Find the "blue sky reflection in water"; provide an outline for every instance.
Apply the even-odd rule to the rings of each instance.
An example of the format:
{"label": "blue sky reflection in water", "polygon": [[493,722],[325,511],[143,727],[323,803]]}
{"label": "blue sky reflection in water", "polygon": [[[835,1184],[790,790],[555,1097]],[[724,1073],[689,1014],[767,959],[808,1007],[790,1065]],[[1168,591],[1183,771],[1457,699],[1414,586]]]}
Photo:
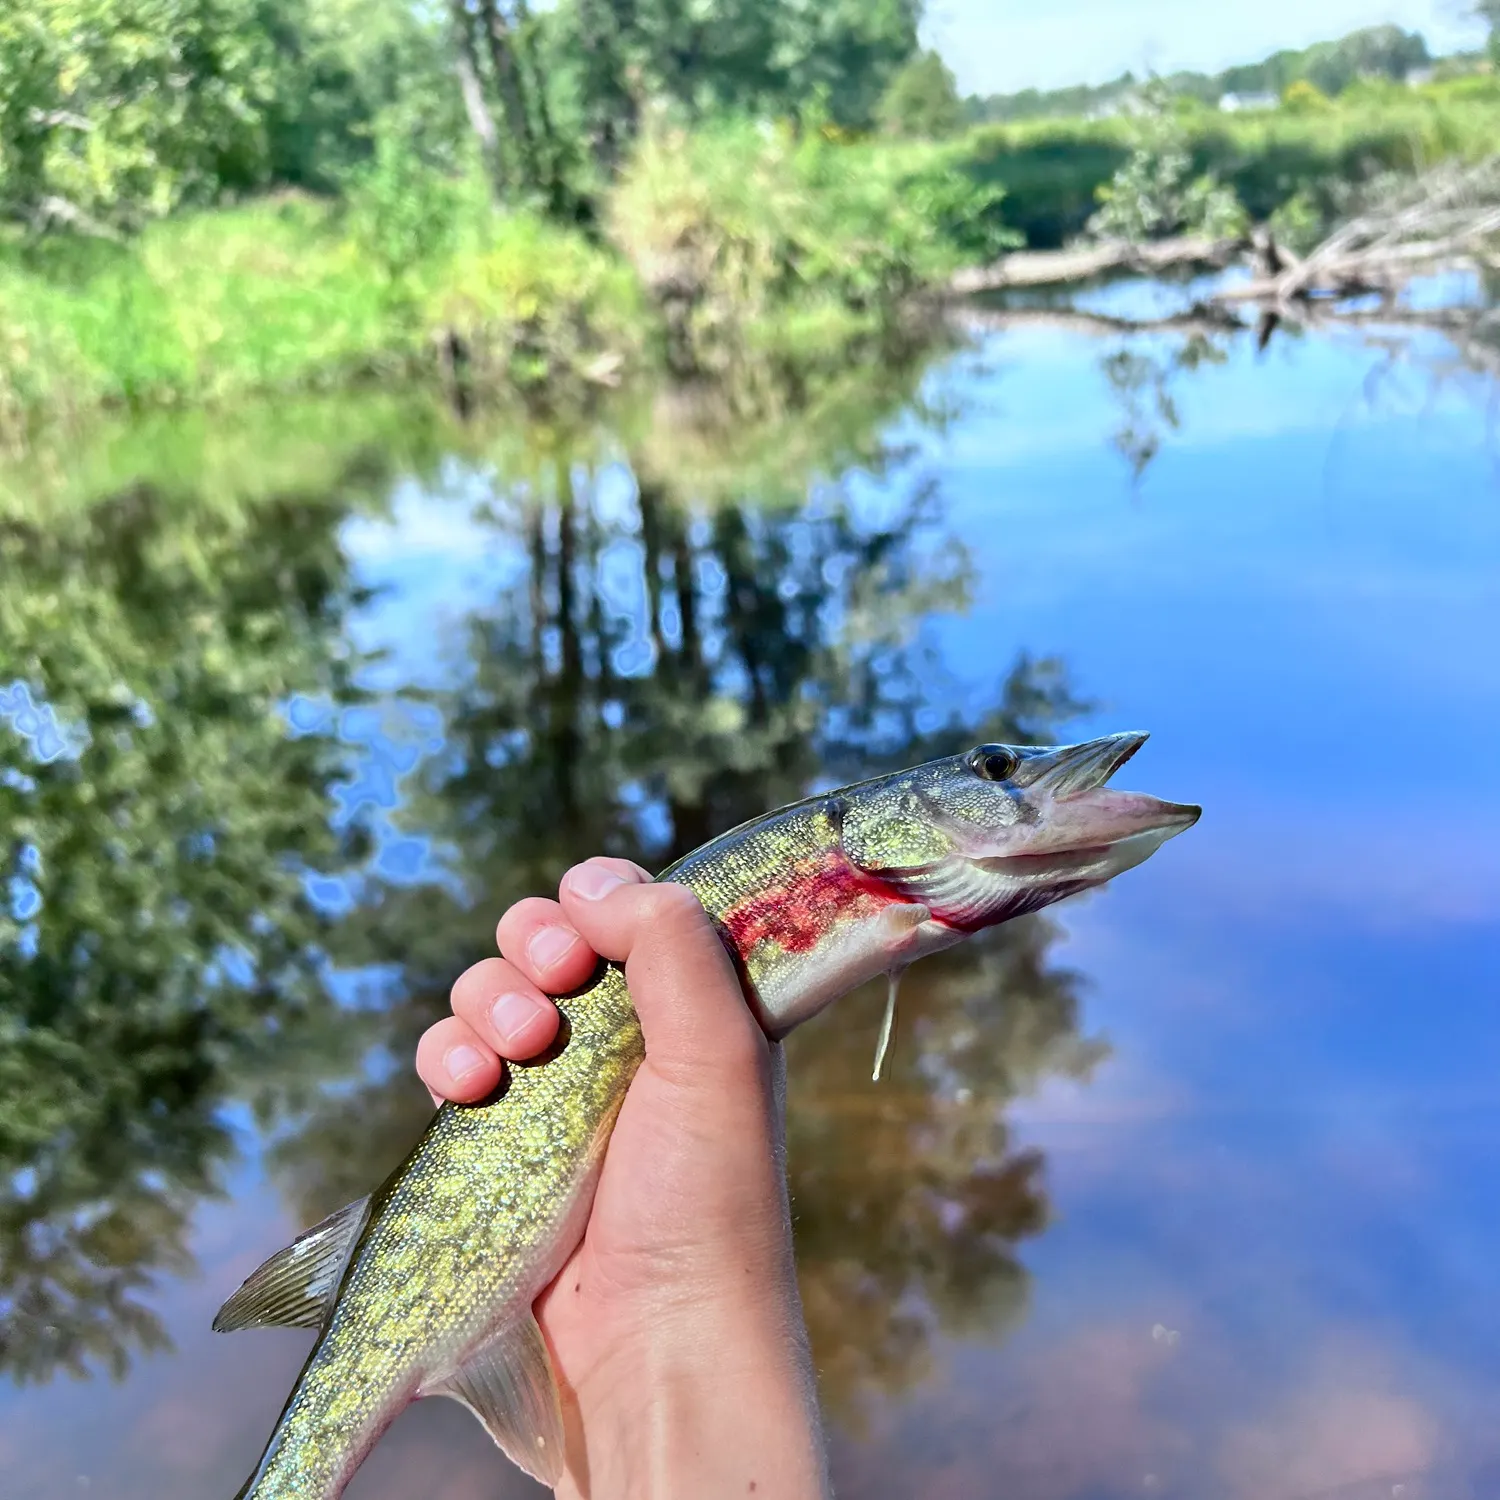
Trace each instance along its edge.
{"label": "blue sky reflection in water", "polygon": [[[1012,1151],[1040,1151],[1050,1223],[1016,1240],[1029,1281],[1012,1312],[968,1333],[950,1316],[889,1379],[865,1378],[832,1435],[841,1495],[1071,1500],[1123,1497],[1483,1497],[1500,1493],[1500,1024],[1493,1005],[1500,966],[1500,477],[1483,387],[1435,376],[1441,344],[1408,345],[1407,362],[1372,382],[1383,355],[1365,341],[1309,337],[1168,374],[1178,421],[1136,483],[1116,443],[1123,408],[1104,371],[1114,343],[1040,327],[994,335],[931,372],[925,394],[961,410],[942,434],[898,420],[916,450],[893,479],[849,478],[860,509],[877,517],[916,476],[935,482],[930,544],[958,537],[972,561],[971,607],[922,626],[949,674],[932,691],[962,702],[1003,674],[1019,648],[1062,657],[1089,709],[1071,732],[1146,727],[1155,736],[1123,781],[1206,806],[1200,826],[1108,892],[1060,911],[1067,935],[1049,959],[1082,975],[1081,1038],[1110,1044],[1086,1081],[1047,1081],[1008,1109]],[[273,1419],[305,1345],[298,1334],[214,1338],[208,1319],[233,1282],[297,1228],[240,1113],[246,1155],[195,1221],[197,1270],[152,1295],[176,1351],[138,1357],[124,1383],[65,1381],[0,1395],[0,1462],[10,1500],[92,1493],[170,1500],[232,1494]],[[351,522],[343,536],[378,595],[352,628],[396,653],[372,681],[391,689],[430,667],[474,601],[525,578],[526,553],[470,521],[484,486],[458,468],[440,495],[404,488],[390,521]],[[458,1408],[429,1402],[404,1416],[349,1491],[354,1500],[425,1494],[453,1500],[523,1491]],[[877,1015],[856,1004],[819,1023],[857,1033],[863,1063]],[[918,1068],[920,1024],[901,1038],[893,1098]],[[1170,368],[1174,344],[1136,339],[1134,353]],[[614,604],[628,615],[632,569],[623,559]],[[948,1104],[984,1115],[986,1100],[960,1089]],[[834,1162],[818,1181],[832,1194],[850,1169]],[[1152,387],[1141,420],[1161,425]],[[628,508],[627,475],[607,478]]]}

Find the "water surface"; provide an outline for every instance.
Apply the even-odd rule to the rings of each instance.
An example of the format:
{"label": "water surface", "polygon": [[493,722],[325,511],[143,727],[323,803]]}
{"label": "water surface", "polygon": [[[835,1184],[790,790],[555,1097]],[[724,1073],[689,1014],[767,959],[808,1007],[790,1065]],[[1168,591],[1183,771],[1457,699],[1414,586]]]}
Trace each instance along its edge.
{"label": "water surface", "polygon": [[[1126,781],[1206,808],[1201,825],[1109,890],[924,964],[909,977],[893,1078],[868,1084],[880,997],[857,995],[793,1039],[790,1137],[799,1250],[840,1495],[1076,1500],[1500,1495],[1500,1027],[1493,1008],[1500,965],[1500,507],[1489,385],[1438,335],[1367,328],[1271,341],[1113,336],[1039,319],[900,369],[866,370],[724,413],[704,393],[640,393],[587,420],[509,418],[465,425],[392,398],[129,427],[10,476],[0,535],[0,784],[10,861],[0,933],[0,1465],[8,1500],[92,1493],[169,1500],[233,1494],[253,1464],[307,1345],[301,1333],[210,1334],[212,1310],[261,1258],[399,1160],[428,1110],[409,1057],[457,972],[486,951],[497,911],[600,847],[659,864],[721,827],[814,787],[986,738],[1070,738],[1130,727],[1154,732]],[[354,1500],[530,1494],[459,1407],[431,1401],[403,1415],[349,1490]],[[1084,301],[1105,314],[1167,294],[1134,287]]]}

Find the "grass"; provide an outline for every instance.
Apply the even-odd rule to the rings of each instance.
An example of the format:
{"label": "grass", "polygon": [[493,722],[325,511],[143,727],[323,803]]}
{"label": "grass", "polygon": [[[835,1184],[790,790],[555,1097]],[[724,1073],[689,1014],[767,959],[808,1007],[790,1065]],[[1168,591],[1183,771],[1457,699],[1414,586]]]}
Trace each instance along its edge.
{"label": "grass", "polygon": [[[1500,79],[1480,76],[1416,88],[1368,83],[1355,86],[1323,108],[1299,110],[1285,108],[1234,115],[1199,107],[1183,114],[1195,172],[1211,171],[1234,189],[1253,219],[1264,220],[1300,193],[1326,219],[1339,211],[1352,189],[1384,172],[1410,173],[1451,157],[1474,159],[1494,152],[1500,139]],[[1097,191],[1128,158],[1134,140],[1131,121],[1116,117],[1102,120],[1054,119],[978,128],[969,138],[973,159],[984,180],[1004,185],[1006,217],[1035,248],[1057,247],[1079,233],[1098,205]]]}
{"label": "grass", "polygon": [[443,177],[396,151],[383,151],[341,204],[294,194],[153,223],[129,245],[72,239],[0,240],[0,439],[30,434],[38,423],[110,408],[137,411],[342,388],[359,382],[418,383],[461,378],[473,394],[612,376],[617,367],[653,356],[679,332],[664,282],[685,284],[693,368],[739,378],[755,367],[836,365],[855,342],[882,334],[908,294],[1007,243],[994,209],[1001,195],[968,172],[963,147],[831,142],[822,136],[728,124],[692,133],[648,135],[613,196],[607,243],[526,212],[496,213],[477,179]]}
{"label": "grass", "polygon": [[464,339],[471,375],[521,385],[578,372],[605,353],[628,358],[645,337],[635,280],[617,260],[579,235],[526,215],[487,214],[464,225],[439,251],[395,268],[338,206],[294,196],[159,222],[129,245],[61,240],[0,242],[0,426],[13,432],[42,416],[66,416],[102,406],[138,408],[221,401],[249,392],[274,393],[326,389],[363,380],[433,377],[450,332]]}

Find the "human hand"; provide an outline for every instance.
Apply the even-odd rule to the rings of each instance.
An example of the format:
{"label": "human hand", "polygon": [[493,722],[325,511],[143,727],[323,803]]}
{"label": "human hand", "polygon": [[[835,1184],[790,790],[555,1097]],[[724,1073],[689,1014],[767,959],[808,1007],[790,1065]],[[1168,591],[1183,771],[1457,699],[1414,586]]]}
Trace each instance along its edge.
{"label": "human hand", "polygon": [[459,978],[451,993],[455,1014],[430,1028],[418,1047],[418,1071],[435,1095],[466,1103],[485,1097],[499,1084],[504,1057],[519,1061],[544,1049],[556,1035],[557,1011],[548,998],[586,983],[601,956],[623,963],[646,1042],[646,1058],[631,1086],[612,1135],[584,1240],[536,1306],[563,1389],[569,1432],[568,1466],[558,1494],[607,1500],[758,1493],[797,1500],[827,1495],[810,1358],[796,1289],[784,1173],[783,1077],[779,1047],[767,1042],[746,1005],[731,963],[696,898],[682,886],[650,883],[647,873],[626,861],[595,858],[568,871],[556,902],[532,897],[509,908],[497,927],[502,958],[482,960]]}

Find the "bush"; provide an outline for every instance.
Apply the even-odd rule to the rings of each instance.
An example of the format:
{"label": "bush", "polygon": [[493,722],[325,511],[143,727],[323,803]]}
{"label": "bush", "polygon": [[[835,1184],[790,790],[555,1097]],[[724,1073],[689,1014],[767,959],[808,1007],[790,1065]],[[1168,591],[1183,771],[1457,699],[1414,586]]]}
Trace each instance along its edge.
{"label": "bush", "polygon": [[[1254,221],[1263,221],[1300,191],[1324,217],[1337,213],[1344,195],[1385,172],[1412,173],[1445,158],[1477,159],[1492,152],[1500,127],[1500,77],[1474,76],[1416,89],[1403,88],[1378,108],[1362,107],[1356,90],[1333,101],[1330,109],[1306,115],[1282,109],[1235,116],[1205,110],[1181,115],[1193,177],[1211,172],[1234,193]],[[1064,119],[978,127],[969,138],[970,169],[1004,189],[1006,218],[1037,248],[1057,247],[1083,231],[1098,204],[1096,194],[1129,160],[1134,144],[1130,120],[1118,117],[1096,121]]]}
{"label": "bush", "polygon": [[524,386],[578,371],[600,358],[637,352],[643,321],[639,285],[629,269],[577,233],[562,229],[530,211],[497,218],[482,239],[472,241],[448,261],[436,265],[419,310],[426,340],[451,335],[461,340],[470,364],[470,376],[491,387],[511,380]]}
{"label": "bush", "polygon": [[633,278],[598,246],[528,215],[463,214],[429,228],[393,221],[386,239],[373,224],[373,198],[342,215],[338,207],[291,195],[237,209],[179,217],[152,225],[130,246],[0,242],[0,436],[40,413],[64,413],[101,405],[146,407],[225,398],[242,393],[323,389],[364,377],[419,378],[435,370],[443,334],[458,333],[480,374],[505,369],[530,382],[544,372],[563,376],[607,351],[627,355],[641,343]]}
{"label": "bush", "polygon": [[1147,110],[1133,122],[1134,148],[1129,158],[1109,182],[1095,190],[1102,208],[1089,220],[1088,229],[1099,237],[1139,242],[1179,233],[1197,234],[1217,239],[1233,237],[1246,229],[1246,216],[1232,188],[1224,186],[1211,171],[1194,176],[1188,121],[1175,107],[1163,84],[1154,81],[1144,92]]}
{"label": "bush", "polygon": [[725,360],[751,342],[773,340],[792,318],[830,333],[836,323],[851,333],[881,325],[916,290],[943,280],[962,264],[989,258],[1018,239],[999,219],[1001,191],[972,172],[967,147],[833,141],[815,128],[796,137],[786,130],[737,122],[692,132],[653,128],[641,140],[611,202],[610,233],[674,320],[674,329],[696,359]]}

